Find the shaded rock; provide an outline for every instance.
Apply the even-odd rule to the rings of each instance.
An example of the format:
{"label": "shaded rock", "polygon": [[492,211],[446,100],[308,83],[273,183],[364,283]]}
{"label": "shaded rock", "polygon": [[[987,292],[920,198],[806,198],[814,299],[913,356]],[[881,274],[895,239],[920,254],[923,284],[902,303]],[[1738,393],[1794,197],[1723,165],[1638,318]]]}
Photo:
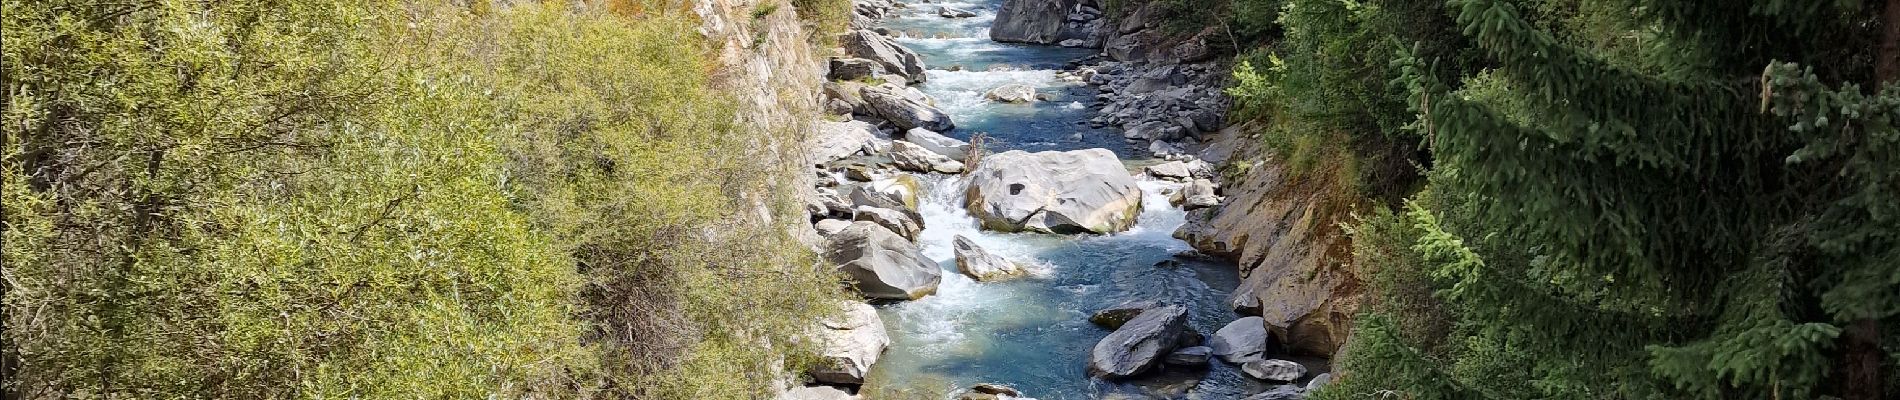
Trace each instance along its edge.
{"label": "shaded rock", "polygon": [[923,255],[920,249],[900,235],[876,223],[865,221],[857,221],[831,237],[825,252],[826,258],[855,281],[854,285],[861,294],[868,298],[904,300],[913,300],[933,293],[942,279],[938,265]]}
{"label": "shaded rock", "polygon": [[1179,306],[1166,306],[1145,311],[1097,343],[1090,353],[1089,370],[1091,375],[1111,379],[1131,377],[1147,371],[1159,364],[1162,358],[1174,350],[1180,333],[1186,327],[1186,308]]}
{"label": "shaded rock", "polygon": [[847,58],[839,57],[829,59],[829,71],[826,77],[831,80],[856,80],[874,78],[885,73],[885,66],[877,61],[861,58]]}
{"label": "shaded rock", "polygon": [[1349,220],[1350,207],[1334,207],[1347,199],[1333,198],[1345,190],[1317,180],[1292,178],[1287,166],[1271,160],[1271,151],[1239,129],[1225,129],[1207,148],[1221,151],[1205,152],[1202,158],[1227,160],[1223,169],[1239,172],[1234,180],[1224,182],[1219,189],[1224,198],[1219,207],[1190,211],[1188,221],[1174,235],[1206,254],[1228,259],[1241,266],[1242,283],[1236,288],[1232,304],[1244,314],[1263,316],[1275,338],[1291,354],[1331,356],[1352,332],[1352,320],[1364,298],[1364,285],[1348,263],[1335,262],[1332,255],[1350,253],[1350,241],[1338,231],[1336,221]]}
{"label": "shaded rock", "polygon": [[1037,101],[1037,94],[1035,89],[1031,86],[1020,84],[1009,84],[991,90],[985,94],[985,98],[992,101],[1011,103],[1025,103]]}
{"label": "shaded rock", "polygon": [[859,93],[874,115],[887,121],[904,130],[919,128],[935,131],[947,131],[955,128],[949,116],[941,110],[922,99],[899,92],[888,87],[876,86],[863,86]]}
{"label": "shaded rock", "polygon": [[1169,365],[1192,366],[1203,366],[1208,365],[1212,350],[1208,347],[1204,346],[1193,346],[1179,349],[1169,354],[1163,361]]}
{"label": "shaded rock", "polygon": [[845,33],[841,38],[840,42],[849,56],[873,61],[881,65],[885,72],[904,77],[908,83],[925,82],[925,68],[921,58],[918,54],[889,38],[869,30],[860,29]]}
{"label": "shaded rock", "polygon": [[979,247],[973,242],[961,235],[956,235],[953,242],[955,261],[961,273],[975,280],[986,282],[1024,275],[1028,272],[1021,265],[991,253]]}
{"label": "shaded rock", "polygon": [[1090,323],[1112,330],[1120,328],[1123,324],[1150,309],[1160,307],[1159,303],[1147,300],[1128,302],[1098,311],[1089,318]]}
{"label": "shaded rock", "polygon": [[896,167],[903,170],[918,172],[933,172],[949,174],[955,174],[963,172],[965,167],[961,162],[937,153],[921,145],[907,141],[894,141],[891,150],[891,157]]}
{"label": "shaded rock", "polygon": [[1242,365],[1242,371],[1248,375],[1258,379],[1275,382],[1290,382],[1298,380],[1306,374],[1307,370],[1304,366],[1291,361],[1271,359],[1248,362]]}
{"label": "shaded rock", "polygon": [[1270,335],[1267,330],[1264,320],[1259,317],[1245,317],[1229,323],[1215,333],[1208,344],[1213,349],[1213,354],[1230,363],[1241,364],[1263,359],[1270,345]]}
{"label": "shaded rock", "polygon": [[851,165],[844,168],[843,176],[847,179],[862,182],[869,182],[875,179],[871,172],[870,168],[863,165]]}
{"label": "shaded rock", "polygon": [[869,206],[858,206],[855,210],[854,221],[867,221],[876,223],[909,240],[914,242],[924,228],[921,222],[912,218],[900,211]]}
{"label": "shaded rock", "polygon": [[1125,230],[1133,225],[1141,208],[1141,192],[1118,158],[1105,148],[1062,152],[1038,152],[1011,151],[984,157],[971,175],[966,191],[966,208],[986,229],[1002,231],[1028,231],[1050,233],[1107,233]]}
{"label": "shaded rock", "polygon": [[872,306],[859,302],[845,302],[843,315],[821,321],[822,328],[817,335],[824,348],[821,354],[823,361],[809,372],[815,381],[838,384],[862,384],[866,373],[889,344],[890,340],[880,317]]}
{"label": "shaded rock", "polygon": [[919,145],[931,151],[959,161],[966,160],[971,145],[967,142],[942,135],[936,132],[920,128],[916,128],[906,131],[903,140]]}
{"label": "shaded rock", "polygon": [[1278,385],[1265,392],[1252,395],[1245,398],[1242,400],[1303,400],[1305,396],[1300,387],[1292,385]]}
{"label": "shaded rock", "polygon": [[1060,43],[1068,47],[1100,47],[1107,33],[1106,23],[1094,0],[1007,0],[999,8],[990,32],[990,39],[1001,42],[1052,44]]}

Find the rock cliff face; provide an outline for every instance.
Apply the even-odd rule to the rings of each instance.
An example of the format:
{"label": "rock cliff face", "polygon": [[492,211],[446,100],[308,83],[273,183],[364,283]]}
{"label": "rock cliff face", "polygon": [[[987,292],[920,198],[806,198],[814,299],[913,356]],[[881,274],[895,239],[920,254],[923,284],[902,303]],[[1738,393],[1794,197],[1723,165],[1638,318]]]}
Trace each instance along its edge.
{"label": "rock cliff face", "polygon": [[1109,24],[1097,0],[1007,0],[999,9],[990,33],[993,40],[1003,42],[1054,44],[1071,47],[1101,48],[1107,37]]}
{"label": "rock cliff face", "polygon": [[1228,201],[1217,207],[1189,212],[1189,222],[1174,234],[1205,254],[1236,260],[1243,279],[1231,302],[1240,313],[1262,316],[1276,339],[1282,341],[1288,351],[1308,355],[1331,356],[1350,334],[1350,322],[1361,301],[1361,282],[1350,272],[1350,244],[1337,226],[1349,208],[1333,197],[1328,181],[1293,179],[1281,164],[1267,156],[1258,139],[1248,136],[1250,125],[1224,129],[1200,157],[1226,166],[1227,171],[1246,170],[1221,186]]}

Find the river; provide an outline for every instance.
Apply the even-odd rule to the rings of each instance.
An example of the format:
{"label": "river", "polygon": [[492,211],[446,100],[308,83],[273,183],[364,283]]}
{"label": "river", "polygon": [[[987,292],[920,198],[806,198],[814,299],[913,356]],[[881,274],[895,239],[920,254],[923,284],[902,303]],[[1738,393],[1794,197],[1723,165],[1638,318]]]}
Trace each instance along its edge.
{"label": "river", "polygon": [[[1086,321],[1095,310],[1134,300],[1152,300],[1189,307],[1189,326],[1206,335],[1239,317],[1225,303],[1239,279],[1232,263],[1174,257],[1192,248],[1170,234],[1184,222],[1185,212],[1170,206],[1162,193],[1180,184],[1143,179],[1144,209],[1133,230],[1110,235],[1009,234],[981,231],[962,207],[962,178],[951,176],[924,177],[927,189],[920,208],[926,227],[918,241],[927,256],[940,263],[945,275],[936,294],[919,300],[878,306],[893,342],[871,371],[863,391],[870,398],[942,398],[978,383],[1001,383],[1038,399],[1148,398],[1229,399],[1261,390],[1265,385],[1242,376],[1237,368],[1217,361],[1205,369],[1171,367],[1162,374],[1125,383],[1089,379],[1086,369],[1089,350],[1109,332]],[[944,134],[966,140],[980,132],[987,138],[986,150],[1068,150],[1099,147],[1113,150],[1132,165],[1144,164],[1146,155],[1126,144],[1116,130],[1090,129],[1083,123],[1097,112],[1088,107],[1097,91],[1085,84],[1061,81],[1056,74],[1070,61],[1094,54],[1094,50],[990,42],[987,31],[1001,0],[918,4],[894,10],[898,16],[884,20],[884,26],[907,34],[900,42],[921,54],[931,69],[921,90],[933,97],[959,128]],[[1034,267],[1033,278],[980,284],[956,272],[951,244],[955,235],[967,236],[986,249]],[[1027,104],[999,104],[983,99],[985,91],[1009,83],[1029,84],[1053,99]],[[935,15],[939,5],[977,12],[977,17],[951,20]],[[1179,260],[1180,266],[1156,266],[1164,260]]]}

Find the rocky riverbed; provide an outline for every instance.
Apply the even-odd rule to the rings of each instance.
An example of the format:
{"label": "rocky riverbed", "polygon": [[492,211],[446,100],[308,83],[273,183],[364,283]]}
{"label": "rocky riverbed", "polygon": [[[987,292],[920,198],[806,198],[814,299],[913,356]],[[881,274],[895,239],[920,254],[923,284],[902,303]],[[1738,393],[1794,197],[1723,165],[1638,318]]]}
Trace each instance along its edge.
{"label": "rocky riverbed", "polygon": [[1196,154],[1223,126],[1225,67],[1206,55],[1199,38],[1165,36],[1141,15],[1111,16],[1092,0],[1009,0],[915,3],[857,0],[852,30],[841,38],[840,55],[828,61],[825,107],[831,115],[809,142],[815,184],[807,208],[815,222],[807,236],[828,267],[840,268],[873,306],[851,305],[849,315],[815,329],[831,364],[809,373],[814,385],[786,392],[785,398],[1296,398],[1325,368],[1323,361],[1287,358],[1264,319],[1237,314],[1233,301],[1243,279],[1231,262],[1206,256],[1175,235],[1188,221],[1188,211],[1220,207],[1225,201],[1211,165]]}

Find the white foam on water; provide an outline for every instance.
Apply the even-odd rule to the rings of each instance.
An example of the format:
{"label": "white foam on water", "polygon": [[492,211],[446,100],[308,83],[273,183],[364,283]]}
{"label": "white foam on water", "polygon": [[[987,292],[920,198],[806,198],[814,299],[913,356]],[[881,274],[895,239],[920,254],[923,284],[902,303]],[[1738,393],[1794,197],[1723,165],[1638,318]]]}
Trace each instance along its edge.
{"label": "white foam on water", "polygon": [[998,87],[1011,84],[1027,85],[1045,93],[1054,88],[1077,85],[1057,78],[1055,70],[975,71],[954,71],[932,70],[927,72],[929,81],[922,85],[922,90],[936,101],[939,108],[952,116],[953,120],[960,124],[976,125],[998,115],[1033,114],[1037,112],[1033,105],[999,103],[985,98],[985,94]]}

